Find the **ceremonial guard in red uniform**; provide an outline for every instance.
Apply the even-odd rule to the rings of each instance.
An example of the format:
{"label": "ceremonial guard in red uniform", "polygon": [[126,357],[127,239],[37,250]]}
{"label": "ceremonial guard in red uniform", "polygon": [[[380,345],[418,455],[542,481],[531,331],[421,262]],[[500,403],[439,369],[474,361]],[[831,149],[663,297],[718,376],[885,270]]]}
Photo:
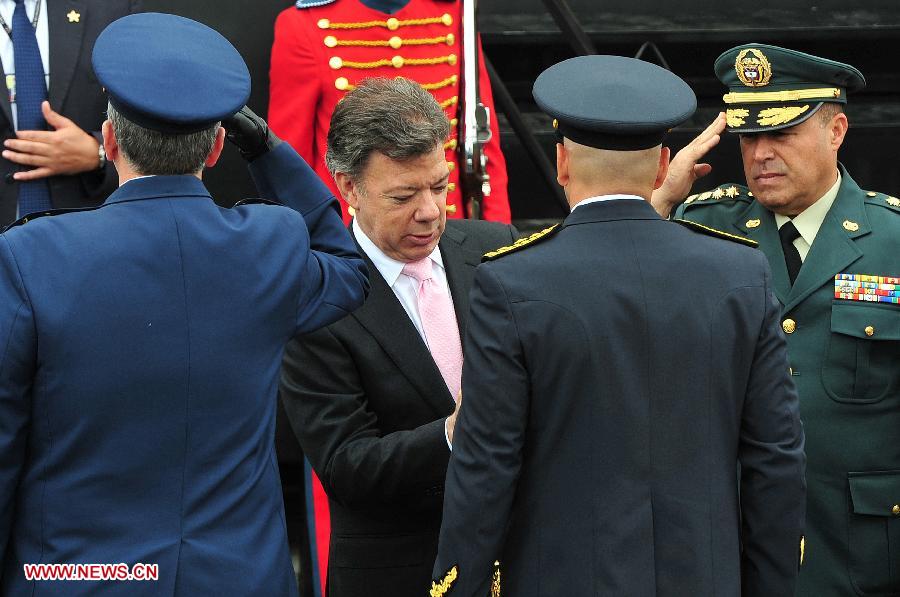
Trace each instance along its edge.
{"label": "ceremonial guard in red uniform", "polygon": [[[272,129],[296,149],[339,197],[324,161],[329,121],[334,107],[344,94],[365,78],[402,76],[417,81],[430,91],[445,109],[452,126],[446,148],[451,177],[447,199],[448,218],[472,217],[464,203],[460,181],[459,132],[461,123],[462,45],[462,2],[456,0],[301,0],[296,5],[282,12],[276,22],[271,64],[269,120]],[[492,138],[485,148],[491,191],[483,200],[483,219],[510,223],[505,160],[500,149],[499,136],[488,75],[484,66],[479,64],[480,101],[490,109]],[[348,207],[341,197],[345,220],[349,221]]]}

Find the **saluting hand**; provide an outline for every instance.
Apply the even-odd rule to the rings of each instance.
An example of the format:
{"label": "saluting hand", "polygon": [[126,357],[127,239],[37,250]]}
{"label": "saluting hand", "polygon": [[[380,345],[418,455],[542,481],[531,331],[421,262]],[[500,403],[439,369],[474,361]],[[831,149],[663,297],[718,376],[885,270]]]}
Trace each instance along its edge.
{"label": "saluting hand", "polygon": [[726,128],[725,113],[719,113],[715,120],[699,135],[675,155],[670,164],[667,176],[661,187],[653,192],[651,199],[651,203],[654,208],[662,217],[666,218],[674,207],[683,201],[688,194],[695,181],[711,172],[712,166],[707,163],[699,163],[708,152],[720,142],[720,136]]}
{"label": "saluting hand", "polygon": [[27,130],[16,131],[17,139],[7,139],[4,144],[6,149],[1,153],[4,158],[18,164],[35,167],[33,169],[14,173],[14,179],[18,181],[29,181],[57,175],[71,175],[96,169],[99,167],[98,141],[79,127],[71,120],[54,111],[45,100],[42,104],[42,112],[47,122],[54,130],[49,131]]}

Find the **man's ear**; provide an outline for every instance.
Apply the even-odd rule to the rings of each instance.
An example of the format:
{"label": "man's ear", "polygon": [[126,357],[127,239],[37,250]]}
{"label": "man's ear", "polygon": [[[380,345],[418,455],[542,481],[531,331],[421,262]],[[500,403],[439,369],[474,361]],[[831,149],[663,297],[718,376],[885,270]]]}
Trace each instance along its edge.
{"label": "man's ear", "polygon": [[570,176],[569,170],[570,154],[563,143],[556,143],[556,157],[557,179],[558,184],[564,188],[568,185]]}
{"label": "man's ear", "polygon": [[337,171],[334,175],[334,179],[338,190],[348,205],[356,211],[359,207],[359,199],[360,189],[358,184],[345,172]]}
{"label": "man's ear", "polygon": [[660,188],[665,181],[668,171],[670,162],[671,152],[668,147],[662,147],[661,149],[657,175],[656,178],[653,189],[655,190]]}
{"label": "man's ear", "polygon": [[217,162],[223,150],[225,141],[225,129],[220,126],[217,131],[215,141],[212,149],[205,162],[205,166],[209,168],[213,167]]}
{"label": "man's ear", "polygon": [[118,159],[120,153],[114,129],[110,120],[107,120],[103,122],[101,129],[102,140],[107,161],[114,162]]}
{"label": "man's ear", "polygon": [[849,127],[849,123],[846,116],[843,112],[839,112],[832,117],[829,126],[829,142],[833,150],[836,151],[841,147]]}

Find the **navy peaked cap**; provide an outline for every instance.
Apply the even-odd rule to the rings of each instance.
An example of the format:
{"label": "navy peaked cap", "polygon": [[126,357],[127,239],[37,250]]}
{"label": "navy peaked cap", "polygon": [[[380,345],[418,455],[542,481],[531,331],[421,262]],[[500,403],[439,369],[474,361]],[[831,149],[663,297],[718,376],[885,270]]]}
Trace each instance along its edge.
{"label": "navy peaked cap", "polygon": [[229,41],[216,31],[198,22],[175,15],[156,13],[138,13],[115,20],[97,37],[92,56],[93,68],[101,85],[106,89],[110,102],[117,111],[131,121],[146,128],[172,134],[185,134],[199,131],[235,114],[248,101],[251,85],[250,74],[242,57]]}
{"label": "navy peaked cap", "polygon": [[666,69],[638,59],[607,55],[592,55],[572,58],[552,66],[539,75],[533,87],[533,95],[538,106],[554,119],[554,125],[559,135],[580,144],[602,149],[621,150],[635,150],[646,149],[661,144],[666,133],[692,116],[696,109],[696,96],[683,80]]}

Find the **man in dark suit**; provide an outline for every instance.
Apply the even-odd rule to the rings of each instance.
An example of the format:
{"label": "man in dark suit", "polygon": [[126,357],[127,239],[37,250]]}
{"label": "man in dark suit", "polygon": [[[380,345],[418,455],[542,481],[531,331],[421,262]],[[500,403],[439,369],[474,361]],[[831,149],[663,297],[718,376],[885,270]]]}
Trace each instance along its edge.
{"label": "man in dark suit", "polygon": [[404,79],[372,79],[347,95],[334,111],[329,132],[327,160],[338,187],[355,214],[352,230],[371,272],[372,290],[364,306],[342,320],[293,341],[287,349],[281,389],[286,412],[303,449],[328,492],[332,526],[327,584],[329,597],[355,597],[363,595],[419,596],[429,580],[437,545],[444,477],[453,433],[462,362],[460,335],[466,326],[467,295],[481,254],[511,241],[515,231],[507,225],[477,221],[446,221],[445,212],[449,170],[442,146],[448,134],[448,121],[435,99],[415,82]]}
{"label": "man in dark suit", "polygon": [[[117,187],[116,169],[105,158],[100,130],[106,106],[106,98],[91,69],[91,50],[98,35],[109,23],[121,17],[141,10],[142,0],[25,0],[20,10],[25,10],[25,28],[32,24],[42,67],[37,76],[44,79],[43,99],[16,92],[16,64],[22,65],[23,56],[15,56],[13,40],[16,36],[13,0],[3,0],[0,7],[9,34],[1,33],[0,47],[8,93],[0,94],[0,131],[4,142],[3,158],[0,162],[0,174],[8,184],[0,184],[0,227],[26,214],[18,208],[20,190],[26,181],[46,186],[49,202],[45,208],[68,208],[98,205]],[[18,112],[23,109],[27,112],[33,110],[38,121],[18,120]],[[23,101],[37,104],[23,107]],[[27,84],[19,73],[19,82]]]}
{"label": "man in dark suit", "polygon": [[615,56],[587,56],[564,61],[541,74],[534,86],[535,101],[558,122],[557,168],[573,211],[561,225],[518,245],[491,253],[476,273],[470,304],[462,407],[447,476],[443,521],[432,595],[476,596],[503,595],[638,597],[708,595],[768,597],[793,595],[805,512],[803,436],[767,263],[750,241],[697,226],[687,227],[660,219],[647,200],[665,178],[670,152],[661,146],[666,131],[691,117],[697,102],[683,80],[653,64]]}
{"label": "man in dark suit", "polygon": [[[297,591],[286,537],[281,489],[274,451],[274,422],[277,377],[285,344],[294,335],[336,321],[363,303],[367,286],[365,267],[342,223],[338,203],[291,147],[266,134],[265,124],[248,116],[231,118],[263,195],[283,199],[294,209],[258,201],[228,209],[217,207],[201,182],[203,168],[215,165],[226,136],[218,122],[238,111],[250,94],[247,66],[226,39],[199,23],[171,15],[137,14],[116,21],[101,34],[94,49],[95,72],[109,94],[108,119],[102,127],[105,147],[119,174],[121,185],[100,208],[69,213],[50,212],[22,219],[0,236],[0,405],[0,594],[293,596]],[[121,563],[140,579],[151,564],[153,580],[129,583],[120,572],[98,581],[85,571],[62,572],[70,582],[40,582],[27,564]]]}

